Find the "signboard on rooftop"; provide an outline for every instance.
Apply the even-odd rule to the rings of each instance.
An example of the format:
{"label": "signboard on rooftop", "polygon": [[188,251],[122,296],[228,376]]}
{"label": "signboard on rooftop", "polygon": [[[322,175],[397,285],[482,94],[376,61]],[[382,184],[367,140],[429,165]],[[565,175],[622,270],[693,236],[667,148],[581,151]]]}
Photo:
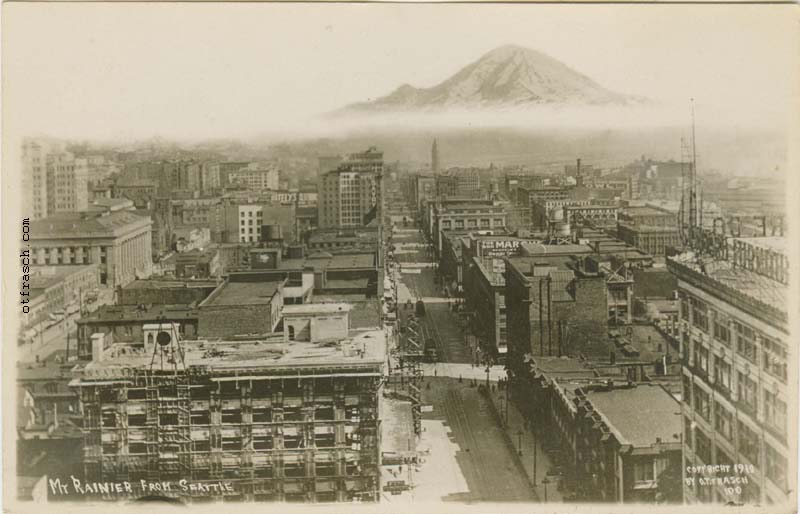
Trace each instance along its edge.
{"label": "signboard on rooftop", "polygon": [[495,240],[479,240],[480,256],[485,257],[502,257],[514,255],[518,255],[520,250],[521,241],[517,239],[499,239]]}

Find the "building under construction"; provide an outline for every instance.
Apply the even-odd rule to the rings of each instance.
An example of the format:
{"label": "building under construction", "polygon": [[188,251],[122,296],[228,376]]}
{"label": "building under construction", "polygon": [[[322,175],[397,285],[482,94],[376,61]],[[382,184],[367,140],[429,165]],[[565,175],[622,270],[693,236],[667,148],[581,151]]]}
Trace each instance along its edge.
{"label": "building under construction", "polygon": [[[383,382],[385,344],[382,330],[350,331],[347,308],[335,315],[328,304],[317,317],[309,304],[290,318],[299,336],[278,335],[272,340],[234,341],[180,341],[177,326],[170,323],[146,325],[141,345],[104,345],[101,339],[94,341],[93,359],[72,383],[79,391],[84,411],[84,480],[91,482],[127,481],[133,485],[133,496],[146,496],[139,483],[173,483],[158,494],[179,497],[184,501],[275,501],[298,502],[377,501],[379,493],[380,439],[379,399]],[[311,341],[308,335],[338,316],[345,318],[338,331],[325,328],[326,340]],[[226,486],[210,489],[197,484],[221,484]],[[191,487],[177,487],[182,479]],[[311,330],[298,330],[306,322]]]}

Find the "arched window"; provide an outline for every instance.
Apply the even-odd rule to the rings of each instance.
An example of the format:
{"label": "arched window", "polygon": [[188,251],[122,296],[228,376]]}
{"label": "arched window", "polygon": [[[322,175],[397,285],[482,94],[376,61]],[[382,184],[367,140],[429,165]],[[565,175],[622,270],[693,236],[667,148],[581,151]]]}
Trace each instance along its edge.
{"label": "arched window", "polygon": [[289,339],[290,341],[294,341],[295,339],[295,327],[290,325],[288,328],[289,335]]}
{"label": "arched window", "polygon": [[152,332],[147,335],[147,341],[148,345],[152,345],[154,342],[154,337]]}

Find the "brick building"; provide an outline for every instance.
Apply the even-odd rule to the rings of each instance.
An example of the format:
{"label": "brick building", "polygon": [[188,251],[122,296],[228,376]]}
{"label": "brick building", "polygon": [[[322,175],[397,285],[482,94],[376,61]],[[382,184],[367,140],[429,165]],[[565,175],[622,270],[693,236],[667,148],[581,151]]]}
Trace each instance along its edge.
{"label": "brick building", "polygon": [[587,356],[607,354],[608,348],[605,337],[608,314],[606,278],[598,273],[591,273],[579,268],[571,256],[552,256],[542,255],[530,257],[506,257],[505,262],[505,299],[509,347],[507,361],[512,366],[522,366],[525,354],[558,356],[583,354]]}
{"label": "brick building", "polygon": [[626,503],[681,503],[681,420],[676,413],[680,403],[660,385],[643,383],[622,385],[612,382],[607,384],[582,387],[575,391],[576,407],[576,458],[578,497],[584,501]]}
{"label": "brick building", "polygon": [[28,327],[50,320],[49,315],[58,313],[65,314],[78,312],[84,299],[84,295],[88,296],[90,292],[96,291],[99,286],[99,276],[97,264],[78,266],[54,266],[34,267],[30,282],[29,308],[28,313],[21,314],[21,323],[23,327]]}
{"label": "brick building", "polygon": [[682,243],[680,233],[677,227],[645,225],[632,225],[625,223],[617,223],[617,237],[628,244],[648,253],[655,257],[664,258],[666,254],[666,249],[670,247],[679,247]]}
{"label": "brick building", "polygon": [[136,305],[108,305],[102,306],[93,313],[76,321],[77,329],[77,344],[78,358],[82,360],[90,360],[92,355],[93,339],[105,347],[115,343],[124,343],[133,344],[143,340],[142,326],[146,324],[161,323],[172,323],[176,325],[182,336],[193,338],[197,337],[198,319],[198,310],[187,304],[140,304]]}
{"label": "brick building", "polygon": [[282,290],[287,280],[260,282],[251,282],[237,281],[228,279],[198,305],[198,332],[201,337],[209,338],[230,337],[241,335],[259,335],[273,333],[281,320],[281,310],[283,306]]}
{"label": "brick building", "polygon": [[507,215],[503,206],[496,202],[485,200],[459,200],[429,202],[430,211],[428,215],[429,226],[428,231],[433,240],[437,259],[441,255],[443,234],[452,230],[459,231],[463,230],[490,233],[499,230],[505,231]]}
{"label": "brick building", "polygon": [[120,305],[133,305],[146,304],[169,305],[199,303],[211,294],[218,285],[217,280],[167,280],[159,278],[134,281],[122,288],[118,288],[116,303]]}

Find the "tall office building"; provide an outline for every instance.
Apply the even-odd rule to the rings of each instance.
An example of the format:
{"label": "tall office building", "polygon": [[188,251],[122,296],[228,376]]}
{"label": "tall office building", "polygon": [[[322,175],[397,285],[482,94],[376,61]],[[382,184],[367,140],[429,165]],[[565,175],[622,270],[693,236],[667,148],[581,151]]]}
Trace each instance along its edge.
{"label": "tall office building", "polygon": [[788,329],[788,260],[785,254],[785,239],[777,237],[725,239],[709,246],[709,250],[689,252],[667,259],[667,267],[677,276],[681,307],[682,404],[684,459],[684,495],[688,503],[713,503],[782,504],[790,500],[790,490],[795,481],[788,463],[797,450],[789,436],[787,408],[792,392],[787,381]]}
{"label": "tall office building", "polygon": [[440,167],[440,158],[439,154],[438,143],[435,137],[432,144],[431,155],[431,168],[434,173],[438,172]]}
{"label": "tall office building", "polygon": [[23,143],[22,154],[23,190],[30,201],[29,205],[33,208],[33,219],[40,219],[61,212],[73,212],[87,209],[89,198],[88,186],[89,176],[89,160],[84,158],[77,158],[72,154],[41,141],[29,140]]}
{"label": "tall office building", "polygon": [[32,210],[32,219],[40,219],[48,216],[48,206],[47,157],[48,149],[45,143],[30,140],[24,142],[22,146],[22,174],[23,192],[28,200],[28,204]]}
{"label": "tall office building", "polygon": [[374,147],[370,147],[366,152],[351,154],[334,170],[325,172],[319,178],[319,200],[318,215],[320,228],[345,227],[355,227],[369,224],[379,214],[381,197],[381,177],[383,170],[383,154]]}

